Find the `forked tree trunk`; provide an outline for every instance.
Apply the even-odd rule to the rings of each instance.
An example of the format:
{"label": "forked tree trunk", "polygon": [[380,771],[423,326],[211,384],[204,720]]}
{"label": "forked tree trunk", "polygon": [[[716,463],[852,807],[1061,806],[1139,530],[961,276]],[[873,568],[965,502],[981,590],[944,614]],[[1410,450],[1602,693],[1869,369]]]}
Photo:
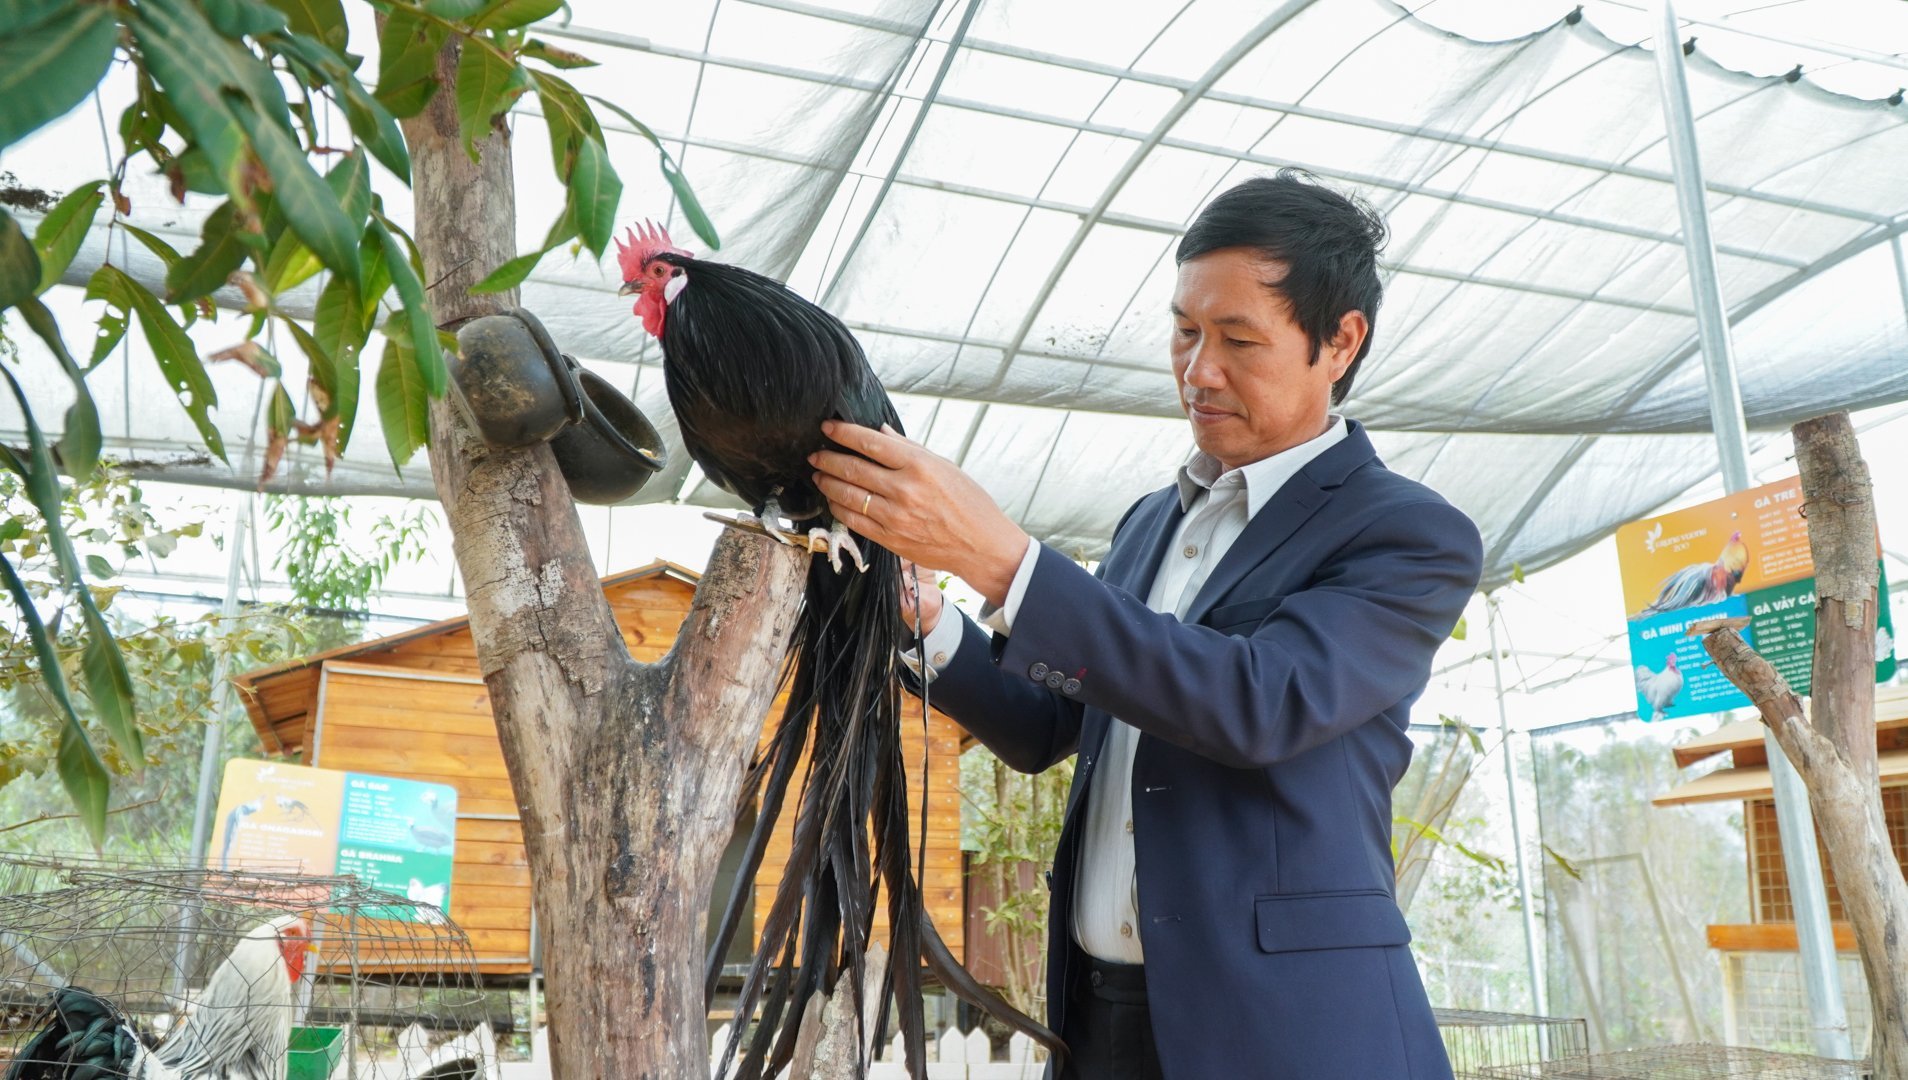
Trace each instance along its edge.
{"label": "forked tree trunk", "polygon": [[1750,648],[1735,629],[1696,626],[1719,669],[1749,696],[1804,780],[1818,829],[1829,855],[1845,915],[1852,926],[1863,961],[1873,1014],[1872,1065],[1876,1080],[1908,1080],[1908,883],[1893,853],[1881,803],[1874,718],[1875,606],[1878,602],[1875,514],[1869,475],[1846,412],[1798,423],[1793,429],[1818,590],[1810,715],[1805,717],[1800,700],[1770,664]]}
{"label": "forked tree trunk", "polygon": [[[729,531],[718,543],[674,650],[654,666],[632,662],[606,602],[570,494],[547,447],[503,453],[487,449],[447,398],[431,406],[431,464],[468,596],[472,631],[519,808],[543,942],[554,1074],[567,1080],[707,1077],[709,1067],[702,971],[705,915],[720,854],[730,835],[743,770],[772,698],[801,593],[806,557],[799,551]],[[439,56],[440,91],[426,110],[404,124],[414,164],[415,230],[439,323],[512,306],[515,294],[470,297],[465,288],[514,255],[514,196],[508,134],[494,131],[473,163],[461,147],[455,110],[455,43]]]}

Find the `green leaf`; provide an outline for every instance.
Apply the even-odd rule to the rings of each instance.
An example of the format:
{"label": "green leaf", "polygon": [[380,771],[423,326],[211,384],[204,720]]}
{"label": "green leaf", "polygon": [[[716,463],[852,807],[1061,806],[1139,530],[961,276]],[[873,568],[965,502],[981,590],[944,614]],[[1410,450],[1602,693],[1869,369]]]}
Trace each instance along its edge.
{"label": "green leaf", "polygon": [[337,386],[337,377],[330,355],[311,333],[302,326],[288,317],[281,317],[281,321],[307,357],[311,380],[317,383],[328,394],[333,393],[331,388]]}
{"label": "green leaf", "polygon": [[81,671],[96,712],[109,733],[131,761],[140,766],[144,764],[143,739],[136,723],[134,695],[130,676],[118,644],[87,589],[82,585],[79,596],[87,630],[87,640],[82,655]]}
{"label": "green leaf", "polygon": [[569,180],[570,203],[574,210],[578,232],[584,244],[600,258],[607,251],[614,228],[623,185],[609,162],[607,148],[595,138],[584,138],[579,142],[576,166]]}
{"label": "green leaf", "polygon": [[166,241],[144,229],[121,221],[115,224],[115,228],[123,230],[137,240],[163,262],[168,273],[182,260],[180,254]]}
{"label": "green leaf", "polygon": [[1582,873],[1574,864],[1552,848],[1547,844],[1540,844],[1544,854],[1554,861],[1565,874],[1578,881],[1582,881]]}
{"label": "green leaf", "polygon": [[268,409],[268,430],[270,434],[281,437],[288,434],[296,418],[295,409],[282,383],[278,383],[275,387],[271,402]]}
{"label": "green leaf", "polygon": [[530,274],[548,250],[544,249],[526,253],[506,261],[478,282],[470,286],[467,291],[474,295],[502,292],[518,287]]}
{"label": "green leaf", "polygon": [[1525,579],[1525,573],[1520,564],[1513,562],[1511,569],[1511,580],[1516,583],[1523,583]]}
{"label": "green leaf", "polygon": [[528,25],[553,15],[563,6],[563,0],[494,0],[477,13],[470,23],[471,29],[496,30],[508,30]]}
{"label": "green leaf", "polygon": [[552,74],[532,70],[531,77],[538,94],[543,116],[549,133],[554,166],[558,177],[567,183],[574,168],[578,141],[587,136],[602,140],[601,128],[580,92],[564,79]]}
{"label": "green leaf", "polygon": [[167,298],[170,303],[185,303],[207,296],[224,285],[245,259],[247,248],[241,241],[236,202],[228,200],[208,215],[202,227],[200,245],[192,254],[183,258],[169,269],[166,276]]}
{"label": "green leaf", "polygon": [[57,770],[64,786],[96,848],[104,844],[110,781],[108,775],[82,728],[76,720],[69,720],[63,730],[57,758]]}
{"label": "green leaf", "polygon": [[653,130],[615,103],[596,95],[587,95],[588,99],[611,110],[656,147],[659,153],[659,167],[665,179],[670,185],[684,216],[700,239],[712,249],[720,249],[719,236],[688,180]]}
{"label": "green leaf", "polygon": [[[214,34],[195,10],[160,0],[140,4],[131,25],[148,70],[164,92],[156,98],[176,110],[193,145],[220,189],[249,209],[251,196],[244,172],[247,160],[246,135],[235,113],[248,111],[240,99],[237,110],[227,87],[244,86],[250,80],[225,73],[233,61],[220,50],[231,46]],[[178,163],[183,169],[189,150]],[[278,106],[284,107],[281,92]]]}
{"label": "green leaf", "polygon": [[241,109],[238,113],[240,123],[251,138],[253,148],[272,177],[275,201],[284,213],[290,229],[330,270],[358,284],[361,272],[356,243],[359,229],[325,181],[315,172],[305,154],[288,133],[254,111]]}
{"label": "green leaf", "polygon": [[362,232],[369,214],[371,195],[369,162],[362,148],[355,148],[325,175],[326,183],[353,224],[354,232]]}
{"label": "green leaf", "polygon": [[448,384],[448,376],[422,280],[406,251],[382,219],[372,225],[377,232],[409,325],[413,357],[425,389],[433,397],[442,396]]}
{"label": "green leaf", "polygon": [[490,137],[492,118],[509,108],[515,66],[478,39],[466,40],[458,61],[455,88],[459,126],[466,152],[474,162],[479,157],[475,144]]}
{"label": "green leaf", "polygon": [[390,13],[379,35],[380,64],[376,97],[398,118],[410,117],[421,111],[438,90],[437,69],[438,56],[446,37],[446,30],[406,10],[396,9]]}
{"label": "green leaf", "polygon": [[280,237],[273,249],[266,265],[262,282],[267,291],[276,294],[282,293],[306,281],[323,269],[323,265],[295,235],[288,232]]}
{"label": "green leaf", "polygon": [[106,310],[97,322],[98,330],[86,370],[97,368],[121,341],[127,328],[130,313],[129,302],[120,292],[114,276],[107,271],[116,269],[107,264],[100,267],[89,281],[85,298],[90,301],[104,301]]}
{"label": "green leaf", "polygon": [[59,441],[60,458],[68,474],[83,482],[91,478],[100,456],[103,440],[97,408],[85,381],[85,375],[66,347],[54,317],[37,297],[22,303],[19,309],[24,319],[54,354],[67,374],[75,392],[75,400],[65,413],[63,433]]}
{"label": "green leaf", "polygon": [[40,512],[47,539],[56,556],[62,585],[74,594],[85,616],[90,636],[83,665],[100,717],[114,738],[134,761],[143,763],[143,743],[134,719],[130,679],[116,644],[84,583],[79,561],[62,523],[62,493],[50,450],[25,395],[11,371],[1,364],[0,369],[21,411],[28,437],[28,460],[23,462],[9,450],[5,455],[7,465],[22,476],[30,500]]}
{"label": "green leaf", "polygon": [[103,275],[119,306],[137,315],[159,367],[198,429],[209,450],[224,460],[225,454],[221,436],[209,415],[209,409],[216,404],[216,394],[193,344],[156,296],[139,283],[111,265],[102,267],[96,281]]}
{"label": "green leaf", "polygon": [[395,314],[385,324],[386,344],[376,378],[376,392],[381,423],[394,466],[399,469],[412,458],[417,450],[428,443],[428,405],[431,394],[419,376],[409,326]]}
{"label": "green leaf", "polygon": [[527,41],[521,51],[521,57],[538,60],[558,69],[574,69],[598,66],[598,62],[580,54],[550,45],[538,39],[533,38]]}
{"label": "green leaf", "polygon": [[292,32],[314,39],[332,50],[341,52],[347,44],[349,30],[340,0],[265,0],[285,14]]}
{"label": "green leaf", "polygon": [[0,310],[17,305],[37,295],[42,277],[42,268],[39,255],[14,218],[4,210],[0,208]]}
{"label": "green leaf", "polygon": [[383,247],[372,230],[368,226],[360,243],[361,256],[364,262],[365,272],[360,304],[362,315],[361,329],[367,334],[376,323],[380,304],[392,284],[390,271],[385,258]]}
{"label": "green leaf", "polygon": [[71,6],[70,0],[0,0],[0,35],[9,35],[36,26],[68,11]]}
{"label": "green leaf", "polygon": [[256,0],[198,0],[206,17],[216,30],[228,38],[253,37],[285,29],[289,23],[284,13]]}
{"label": "green leaf", "polygon": [[[62,12],[29,28],[0,33],[0,149],[5,149],[49,121],[65,114],[94,90],[106,73],[117,41],[117,24],[111,6],[72,3],[61,5]],[[8,21],[17,9],[8,4],[9,12],[0,15],[0,21]]]}
{"label": "green leaf", "polygon": [[458,22],[469,20],[486,6],[487,0],[425,0],[424,8],[433,14],[445,19]]}
{"label": "green leaf", "polygon": [[1466,640],[1468,630],[1467,625],[1467,621],[1464,617],[1460,617],[1450,634],[1450,639],[1461,641]]}
{"label": "green leaf", "polygon": [[712,249],[720,249],[720,238],[713,224],[675,160],[664,150],[658,163],[663,175],[677,197],[679,209],[701,240]]}
{"label": "green leaf", "polygon": [[85,559],[89,574],[94,578],[102,580],[109,579],[115,575],[115,571],[109,562],[101,556],[96,554],[88,554]]}
{"label": "green leaf", "polygon": [[390,170],[408,183],[410,176],[410,162],[407,148],[395,119],[385,105],[370,94],[338,53],[307,37],[287,34],[268,43],[283,55],[294,58],[317,74],[333,91],[334,96],[344,108],[352,131],[371,153]]}
{"label": "green leaf", "polygon": [[55,284],[70,265],[104,201],[104,181],[95,181],[71,191],[43,218],[35,232],[34,242],[41,264],[41,278],[37,292],[42,293]]}
{"label": "green leaf", "polygon": [[[360,393],[360,355],[367,336],[356,289],[341,279],[333,278],[321,295],[314,322],[314,337],[329,360],[319,381],[328,399],[322,414],[325,419],[336,417],[340,420],[340,452],[346,442],[358,408]],[[320,369],[314,367],[314,376],[320,375]]]}
{"label": "green leaf", "polygon": [[45,627],[31,598],[12,564],[0,553],[0,577],[12,599],[16,612],[24,627],[39,664],[41,681],[50,696],[69,722],[78,724],[78,716],[70,696],[63,668],[60,663],[55,643]]}

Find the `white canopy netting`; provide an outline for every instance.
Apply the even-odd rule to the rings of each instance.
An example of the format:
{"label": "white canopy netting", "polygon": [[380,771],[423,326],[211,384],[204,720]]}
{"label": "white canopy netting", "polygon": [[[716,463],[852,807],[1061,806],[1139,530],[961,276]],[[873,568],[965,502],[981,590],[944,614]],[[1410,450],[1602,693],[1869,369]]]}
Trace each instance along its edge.
{"label": "white canopy netting", "polygon": [[[1713,474],[1717,465],[1653,54],[1606,33],[1641,17],[1613,1],[1589,18],[1552,4],[1544,26],[1505,41],[1474,41],[1386,0],[1070,0],[692,0],[631,10],[615,0],[574,0],[569,21],[536,32],[603,62],[571,75],[652,125],[680,161],[726,241],[717,256],[778,276],[839,314],[861,338],[915,438],[962,463],[1037,538],[1095,556],[1131,500],[1166,481],[1191,446],[1166,363],[1174,244],[1209,197],[1242,178],[1296,165],[1372,201],[1392,225],[1375,347],[1344,410],[1369,425],[1387,465],[1434,486],[1474,517],[1487,537],[1489,583],[1554,562]],[[1766,432],[1818,411],[1908,400],[1908,109],[1885,88],[1869,99],[1807,71],[1743,72],[1711,58],[1700,31],[1686,65],[1749,425]],[[634,500],[728,505],[676,443],[656,349],[618,297],[615,266],[550,255],[522,291],[562,347],[631,395],[672,442],[673,463]],[[231,462],[180,452],[198,437],[137,343],[92,379],[113,452],[167,479],[251,487],[259,462],[242,444],[261,424],[255,380],[232,364],[214,368]],[[295,453],[280,484],[303,491],[431,495],[424,455],[392,469],[367,391],[350,448],[329,478],[315,450]],[[85,107],[9,152],[1,166],[51,188],[103,174],[102,120]],[[520,244],[536,247],[562,203],[533,101],[515,112]],[[627,220],[655,217],[696,248],[644,139],[605,114]],[[178,207],[150,177],[135,193],[132,219],[189,247],[210,204]],[[106,255],[150,282],[162,276],[156,259],[99,228],[66,278],[81,283]],[[27,365],[45,420],[58,417],[63,378],[50,365]],[[69,329],[87,318],[78,288],[48,298]],[[239,338],[229,318],[192,331],[208,352]],[[115,116],[128,90],[113,76],[101,90],[102,116]],[[1877,53],[1866,67],[1908,81],[1908,63]],[[394,180],[383,191],[400,221],[411,204]],[[18,416],[0,412],[0,438],[11,438]],[[310,311],[315,284],[287,306]]]}

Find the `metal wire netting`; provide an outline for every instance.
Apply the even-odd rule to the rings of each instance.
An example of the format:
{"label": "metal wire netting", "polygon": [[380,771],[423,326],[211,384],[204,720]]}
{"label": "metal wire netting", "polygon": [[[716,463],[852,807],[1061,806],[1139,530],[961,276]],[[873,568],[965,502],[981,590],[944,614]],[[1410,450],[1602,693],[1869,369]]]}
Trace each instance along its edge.
{"label": "metal wire netting", "polygon": [[1481,1080],[1496,1075],[1491,1069],[1502,1066],[1526,1066],[1586,1054],[1589,1050],[1586,1021],[1500,1012],[1440,1008],[1433,1011],[1457,1080]]}
{"label": "metal wire netting", "polygon": [[[43,857],[0,855],[0,1063],[10,1073],[28,1048],[50,1055],[51,1041],[34,1039],[51,1026],[106,1013],[160,1060],[189,1055],[194,1042],[264,1047],[269,1058],[289,1054],[297,1075],[381,1078],[420,1076],[439,1049],[454,1042],[478,1064],[464,1076],[495,1075],[494,1026],[467,936],[435,907],[364,886],[356,876],[318,876],[254,869],[222,872],[163,862],[130,863],[79,856]],[[137,1051],[123,1038],[104,1074],[126,1074]]]}
{"label": "metal wire netting", "polygon": [[1568,1059],[1527,1065],[1498,1067],[1486,1071],[1485,1076],[1507,1080],[1866,1080],[1868,1073],[1861,1063],[1735,1047],[1700,1044],[1684,1044],[1573,1057]]}

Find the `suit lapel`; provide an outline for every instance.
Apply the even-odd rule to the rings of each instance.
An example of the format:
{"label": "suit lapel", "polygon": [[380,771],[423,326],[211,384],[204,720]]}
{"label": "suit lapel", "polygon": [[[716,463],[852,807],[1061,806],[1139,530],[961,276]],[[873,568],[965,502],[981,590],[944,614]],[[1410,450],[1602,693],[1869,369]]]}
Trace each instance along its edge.
{"label": "suit lapel", "polygon": [[1375,457],[1375,452],[1359,422],[1348,420],[1347,435],[1289,479],[1250,521],[1209,576],[1181,621],[1195,624],[1253,569],[1264,562],[1328,501],[1332,493],[1353,470]]}

